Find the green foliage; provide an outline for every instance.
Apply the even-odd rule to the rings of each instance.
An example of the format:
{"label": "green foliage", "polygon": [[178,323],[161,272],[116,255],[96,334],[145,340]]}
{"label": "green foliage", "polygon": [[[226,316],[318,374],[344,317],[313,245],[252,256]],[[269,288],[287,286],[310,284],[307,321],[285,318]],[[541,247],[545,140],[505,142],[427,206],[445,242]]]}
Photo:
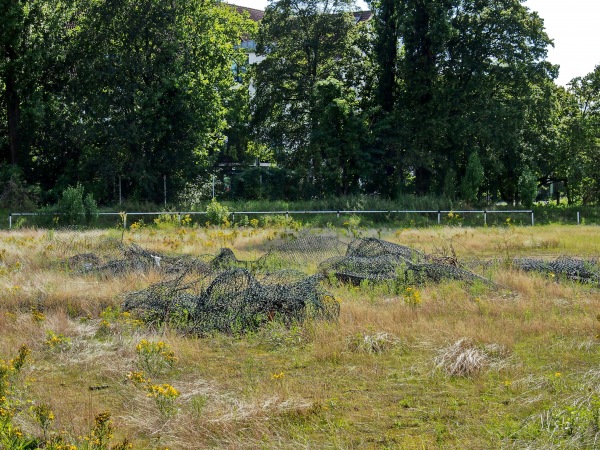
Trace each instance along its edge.
{"label": "green foliage", "polygon": [[90,224],[98,215],[98,208],[92,194],[87,194],[84,198],[84,187],[79,184],[74,187],[68,187],[63,193],[61,198],[56,206],[56,213],[59,214],[59,223],[64,224],[73,225],[83,223]]}
{"label": "green foliage", "polygon": [[354,80],[349,71],[352,64],[360,62],[354,18],[350,13],[351,3],[344,0],[336,2],[283,0],[268,5],[258,35],[258,52],[267,56],[255,69],[254,82],[256,92],[253,102],[253,119],[257,141],[274,149],[276,161],[284,167],[293,168],[300,178],[305,198],[331,191],[344,195],[356,189],[363,159],[360,150],[360,139],[365,129],[357,107]]}
{"label": "green foliage", "polygon": [[[232,89],[234,81],[230,71],[231,61],[243,57],[243,51],[235,47],[241,35],[251,31],[253,24],[234,12],[230,6],[196,1],[175,4],[151,0],[144,0],[142,8],[136,1],[91,3],[83,16],[79,38],[81,52],[76,55],[81,64],[78,68],[78,95],[86,99],[81,108],[92,111],[87,125],[97,130],[90,145],[92,156],[81,170],[98,172],[97,163],[101,163],[101,171],[127,175],[127,195],[158,201],[162,190],[163,175],[167,175],[171,189],[177,190],[209,161],[209,152],[218,149],[222,143],[227,103],[236,91]],[[111,158],[104,157],[108,148]]]}
{"label": "green foliage", "polygon": [[[527,120],[539,109],[541,102],[534,105],[531,100],[537,88],[550,83],[556,69],[544,60],[550,39],[545,33],[541,19],[516,0],[484,1],[460,0],[423,2],[419,0],[397,2],[383,0],[373,3],[376,36],[374,46],[380,94],[376,97],[374,121],[377,128],[385,131],[385,139],[376,135],[379,157],[377,172],[394,177],[418,193],[447,193],[446,173],[452,171],[458,174],[464,173],[466,160],[472,153],[479,153],[491,191],[499,191],[504,200],[512,200],[516,194],[516,181],[521,170],[518,164],[523,151],[535,147],[541,157],[544,145],[540,140],[533,142],[541,133],[540,121]],[[474,186],[470,180],[465,200],[474,201]],[[541,114],[548,114],[549,106]]]}
{"label": "green foliage", "polygon": [[260,199],[281,200],[298,200],[304,198],[310,189],[306,189],[301,182],[301,175],[295,171],[278,167],[271,167],[267,168],[257,167],[253,167],[243,171],[232,180],[231,196],[237,199],[241,199],[256,200]]}
{"label": "green foliage", "polygon": [[46,330],[46,339],[45,344],[50,350],[60,352],[65,351],[71,348],[72,342],[70,338],[65,336],[61,333],[58,334],[51,330]]}
{"label": "green foliage", "polygon": [[40,193],[38,188],[34,186],[29,186],[24,179],[22,172],[17,165],[0,164],[0,207],[9,209],[16,211],[28,212],[34,210],[39,200]]}
{"label": "green foliage", "polygon": [[[177,198],[192,208],[202,208],[212,196],[212,181],[205,175],[220,163],[250,164],[254,159],[275,163],[270,169],[250,168],[232,178],[231,191],[218,182],[219,199],[307,199],[333,195],[374,194],[396,199],[406,194],[457,196],[472,204],[483,191],[509,203],[519,198],[529,206],[533,189],[529,169],[542,185],[559,181],[570,204],[600,201],[600,68],[573,80],[565,90],[553,84],[558,69],[545,60],[550,39],[539,16],[518,0],[377,0],[370,3],[374,19],[356,23],[351,1],[282,0],[269,4],[260,26],[220,1],[163,2],[156,0],[89,1],[33,0],[25,2],[1,1],[0,44],[5,56],[0,62],[0,159],[11,164],[0,170],[0,207],[32,210],[39,201],[54,202],[79,180],[89,194],[82,200],[87,222],[93,217],[95,202],[114,203],[120,196],[137,201],[162,202],[164,175],[171,203]],[[248,52],[239,46],[240,36],[256,38],[262,63],[248,68]],[[67,206],[70,224],[83,211],[78,199]],[[231,76],[232,67],[237,68],[242,81]]]}
{"label": "green foliage", "polygon": [[30,352],[30,349],[24,345],[19,348],[18,354],[15,358],[7,362],[0,358],[0,448],[15,449],[15,450],[34,448],[34,441],[24,435],[22,431],[13,421],[16,409],[20,404],[15,392],[20,388],[16,385],[17,378],[25,363]]}
{"label": "green foliage", "polygon": [[456,173],[454,169],[450,168],[446,173],[444,179],[443,190],[443,194],[448,198],[452,200],[456,197],[457,187],[457,177]]}
{"label": "green foliage", "polygon": [[518,182],[518,191],[519,195],[522,205],[528,208],[532,207],[538,192],[538,184],[536,176],[527,166],[520,176]]}
{"label": "green foliage", "polygon": [[213,186],[215,195],[222,196],[225,192],[225,187],[223,182],[220,178],[213,175],[210,175],[205,177],[199,177],[193,182],[187,183],[178,195],[178,203],[183,206],[188,210],[195,211],[202,207],[202,205],[208,203],[213,197]]}
{"label": "green foliage", "polygon": [[[38,181],[44,189],[60,192],[80,179],[99,201],[117,200],[120,179],[123,197],[159,202],[162,192],[163,176],[167,175],[168,191],[175,192],[197,175],[198,169],[212,162],[212,153],[221,148],[229,108],[234,109],[233,98],[242,91],[232,89],[231,62],[247,56],[238,45],[240,36],[253,33],[256,24],[238,14],[230,5],[196,0],[183,3],[123,0],[114,2],[27,2],[27,7],[15,3],[38,21],[17,24],[32,35],[43,28],[47,35],[23,39],[25,51],[19,57],[16,73],[27,74],[19,81],[22,127],[23,167],[27,168],[30,179]],[[0,74],[4,75],[4,64],[0,62]],[[47,80],[33,77],[43,73]]]}
{"label": "green foliage", "polygon": [[169,345],[162,341],[154,342],[143,339],[136,345],[136,351],[138,358],[137,365],[143,370],[151,374],[159,374],[171,370],[174,366],[177,360],[175,354]]}
{"label": "green foliage", "polygon": [[557,167],[566,183],[567,196],[570,204],[575,194],[579,194],[582,203],[596,202],[600,201],[600,73],[600,64],[592,72],[582,77],[577,77],[570,82],[566,97],[562,99],[566,103],[560,118],[562,127],[561,140],[561,158]]}
{"label": "green foliage", "polygon": [[[42,141],[55,138],[62,133],[60,124],[50,123],[55,109],[54,101],[57,86],[68,78],[69,74],[64,65],[64,59],[66,50],[65,25],[70,19],[73,12],[73,3],[60,0],[31,0],[24,2],[5,0],[0,2],[0,46],[3,50],[3,57],[0,61],[0,88],[3,92],[0,96],[0,111],[7,114],[0,114],[0,143],[2,147],[2,160],[30,170],[32,150],[36,147],[41,150]],[[56,125],[55,130],[50,127]]]}
{"label": "green foliage", "polygon": [[477,201],[480,188],[484,179],[484,170],[479,159],[477,152],[473,152],[469,157],[464,176],[461,182],[461,192],[464,200],[472,204],[476,203]]}
{"label": "green foliage", "polygon": [[158,385],[150,385],[147,386],[148,393],[148,397],[153,398],[160,413],[164,418],[169,418],[176,414],[177,410],[177,406],[175,404],[176,399],[180,396],[180,393],[172,386],[168,384]]}
{"label": "green foliage", "polygon": [[358,192],[360,184],[360,178],[366,174],[369,170],[363,156],[361,143],[367,131],[366,126],[358,112],[358,104],[355,91],[345,86],[343,82],[330,77],[315,84],[316,102],[313,110],[316,117],[311,133],[311,141],[309,145],[309,153],[314,165],[311,175],[314,179],[314,184],[319,187],[322,193],[334,193],[339,196],[345,196]]}
{"label": "green foliage", "polygon": [[228,220],[230,216],[230,212],[227,207],[222,205],[217,201],[214,198],[208,205],[206,209],[208,222],[215,225],[221,225],[225,224]]}

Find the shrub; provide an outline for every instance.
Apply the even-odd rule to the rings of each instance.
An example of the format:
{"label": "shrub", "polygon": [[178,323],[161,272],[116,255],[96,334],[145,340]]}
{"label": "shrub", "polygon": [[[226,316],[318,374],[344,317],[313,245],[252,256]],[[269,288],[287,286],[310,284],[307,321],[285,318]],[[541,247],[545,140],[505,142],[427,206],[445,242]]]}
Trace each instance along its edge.
{"label": "shrub", "polygon": [[148,393],[147,396],[154,399],[158,409],[162,416],[167,417],[167,418],[172,416],[177,412],[177,408],[175,404],[176,399],[180,396],[180,392],[178,391],[172,386],[168,384],[164,384],[160,385],[148,385],[147,388]]}
{"label": "shrub", "polygon": [[89,224],[98,217],[98,207],[91,193],[84,196],[84,187],[80,184],[74,187],[69,187],[63,191],[62,196],[55,207],[45,208],[43,212],[50,214],[56,214],[59,216],[55,223],[70,225],[74,225],[84,223]]}
{"label": "shrub", "polygon": [[528,208],[532,207],[538,192],[538,184],[536,175],[528,168],[526,167],[522,174],[520,176],[518,180],[518,191],[519,195],[522,205]]}
{"label": "shrub", "polygon": [[48,348],[55,351],[65,351],[71,348],[72,340],[62,334],[58,334],[51,330],[46,330],[46,339],[45,343]]}
{"label": "shrub", "polygon": [[[183,190],[179,194],[177,199],[179,203],[189,210],[195,211],[202,205],[206,203],[209,199],[213,198],[213,180],[212,176],[204,178],[198,178],[195,182],[186,184]],[[226,190],[223,181],[218,178],[220,177],[215,177],[214,182],[214,191],[216,195],[222,195]]]}
{"label": "shrub", "polygon": [[149,373],[155,374],[167,371],[172,369],[177,359],[174,353],[168,345],[164,341],[152,342],[142,339],[136,347],[136,352],[138,356],[138,366]]}
{"label": "shrub", "polygon": [[230,213],[229,209],[225,206],[220,204],[219,202],[213,199],[206,208],[207,215],[207,219],[211,224],[218,225],[224,224],[228,220]]}
{"label": "shrub", "polygon": [[484,179],[484,170],[479,158],[477,152],[473,152],[469,157],[464,176],[461,183],[461,192],[464,200],[471,203],[476,203],[478,198],[479,190]]}
{"label": "shrub", "polygon": [[407,306],[414,307],[418,306],[422,301],[420,292],[412,287],[406,287],[404,291],[402,292],[404,301]]}
{"label": "shrub", "polygon": [[0,207],[15,210],[26,211],[35,209],[39,198],[39,187],[29,186],[23,179],[21,171],[16,167],[2,163],[0,166]]}

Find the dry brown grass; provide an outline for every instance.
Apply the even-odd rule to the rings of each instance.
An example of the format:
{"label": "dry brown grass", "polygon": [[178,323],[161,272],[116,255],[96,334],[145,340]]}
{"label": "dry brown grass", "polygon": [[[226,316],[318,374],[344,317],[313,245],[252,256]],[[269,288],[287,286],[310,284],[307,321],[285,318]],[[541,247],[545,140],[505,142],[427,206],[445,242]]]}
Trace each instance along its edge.
{"label": "dry brown grass", "polygon": [[578,226],[551,225],[542,227],[492,227],[486,228],[452,227],[437,228],[430,231],[416,229],[384,232],[381,237],[408,245],[412,245],[425,251],[430,252],[448,245],[452,244],[458,256],[463,257],[500,257],[507,252],[513,256],[526,255],[559,255],[564,253],[575,254],[581,256],[592,256],[600,254],[600,242],[590,238],[590,234],[599,233],[595,226],[586,227]]}
{"label": "dry brown grass", "polygon": [[[253,335],[236,337],[218,335],[199,338],[180,336],[167,330],[154,330],[113,323],[110,334],[99,333],[102,310],[120,305],[123,292],[139,289],[156,281],[160,275],[154,273],[110,279],[73,275],[50,264],[52,239],[61,238],[42,231],[23,231],[0,234],[0,358],[7,359],[25,342],[33,351],[22,380],[22,396],[50,405],[57,418],[53,426],[77,437],[88,432],[98,411],[110,410],[118,437],[128,437],[139,448],[493,448],[506,445],[505,437],[561,400],[583,395],[579,389],[600,393],[600,384],[595,377],[600,351],[599,290],[504,268],[502,259],[523,254],[597,256],[600,252],[599,231],[594,227],[547,227],[534,228],[402,230],[380,230],[383,238],[431,252],[455,252],[459,258],[500,259],[489,271],[497,287],[474,286],[453,282],[418,287],[423,302],[413,307],[393,292],[380,287],[367,288],[329,287],[342,306],[338,324],[310,323],[298,330],[273,325]],[[281,230],[146,230],[125,234],[125,239],[156,251],[193,254],[214,253],[223,245],[234,247],[240,259],[254,259],[283,239]],[[135,347],[141,339],[167,342],[179,358],[174,368],[153,378],[152,383],[169,383],[181,392],[176,416],[165,418],[144,391],[127,380],[127,372],[138,370]],[[70,338],[69,346],[54,350],[46,344],[48,331]],[[39,436],[40,428],[25,412],[17,418],[25,431]],[[526,438],[525,445],[547,444]],[[45,318],[36,320],[32,310],[45,314]]]}

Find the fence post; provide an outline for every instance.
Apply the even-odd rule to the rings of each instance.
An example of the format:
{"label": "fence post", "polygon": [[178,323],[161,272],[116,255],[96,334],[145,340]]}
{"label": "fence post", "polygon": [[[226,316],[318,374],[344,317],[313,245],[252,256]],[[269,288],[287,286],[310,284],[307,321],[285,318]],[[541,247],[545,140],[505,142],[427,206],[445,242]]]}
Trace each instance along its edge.
{"label": "fence post", "polygon": [[125,231],[127,228],[127,214],[126,212],[123,216],[123,227]]}
{"label": "fence post", "polygon": [[438,215],[437,219],[438,221],[438,225],[442,224],[441,223],[441,211],[438,210]]}
{"label": "fence post", "polygon": [[484,226],[487,225],[487,211],[484,211]]}
{"label": "fence post", "polygon": [[285,214],[286,220],[289,218],[289,213],[287,210]]}
{"label": "fence post", "polygon": [[235,222],[235,212],[232,212],[232,222],[230,223],[234,224]]}
{"label": "fence post", "polygon": [[531,214],[531,223],[533,227],[535,225],[534,218],[534,212],[532,209]]}
{"label": "fence post", "polygon": [[337,218],[339,218],[340,217],[340,213],[338,209],[337,214]]}
{"label": "fence post", "polygon": [[577,224],[580,225],[580,211],[577,211]]}
{"label": "fence post", "polygon": [[181,225],[181,213],[179,212],[177,213],[178,217],[178,223],[180,227]]}
{"label": "fence post", "polygon": [[9,229],[12,229],[12,213],[9,213]]}

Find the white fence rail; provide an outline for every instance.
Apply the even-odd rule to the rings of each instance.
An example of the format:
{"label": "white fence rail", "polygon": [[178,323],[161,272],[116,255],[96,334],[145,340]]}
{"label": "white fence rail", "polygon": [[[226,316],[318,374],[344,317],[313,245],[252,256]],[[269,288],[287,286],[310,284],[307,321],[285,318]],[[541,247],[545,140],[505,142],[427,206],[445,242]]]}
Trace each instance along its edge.
{"label": "white fence rail", "polygon": [[[282,211],[233,211],[228,213],[234,223],[236,215],[284,215],[287,217],[292,216],[312,214],[317,215],[335,214],[338,218],[342,215],[349,214],[355,215],[370,214],[437,214],[437,224],[441,226],[442,220],[442,215],[451,213],[456,214],[483,214],[483,224],[487,225],[487,218],[488,214],[529,214],[531,217],[531,226],[535,225],[534,210],[308,210]],[[102,212],[97,214],[100,216],[121,216],[123,223],[123,227],[127,229],[127,216],[146,216],[177,215],[180,224],[183,216],[205,215],[209,213],[202,211],[182,211],[178,212],[168,211],[160,212]],[[49,214],[24,212],[13,212],[9,214],[9,229],[12,229],[13,223],[13,217],[21,217],[47,215]],[[577,216],[577,223],[580,223],[578,211]],[[60,214],[51,214],[49,215],[58,216]]]}

